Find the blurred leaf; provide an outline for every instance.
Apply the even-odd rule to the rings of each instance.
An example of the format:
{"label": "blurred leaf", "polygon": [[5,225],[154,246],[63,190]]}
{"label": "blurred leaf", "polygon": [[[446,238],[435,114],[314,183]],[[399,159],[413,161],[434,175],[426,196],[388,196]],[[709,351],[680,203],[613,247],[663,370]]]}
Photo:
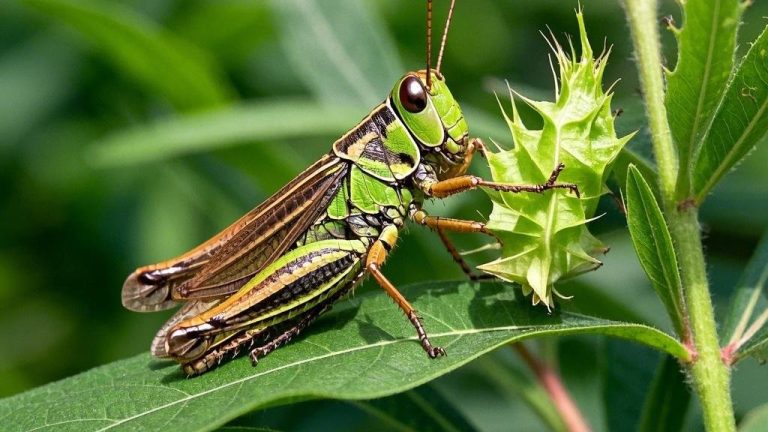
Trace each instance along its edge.
{"label": "blurred leaf", "polygon": [[297,100],[283,101],[263,101],[255,103],[238,105],[198,114],[179,116],[147,125],[116,132],[93,145],[88,155],[96,165],[102,167],[123,166],[151,162],[200,152],[209,151],[239,143],[338,134],[350,128],[360,116],[360,112],[341,107],[325,108],[313,102]]}
{"label": "blurred leaf", "polygon": [[477,430],[461,413],[458,409],[430,384],[425,384],[414,389],[388,397],[357,401],[319,400],[299,400],[249,413],[236,419],[225,426],[234,431],[238,428],[266,428],[297,432],[323,431],[352,432],[364,430],[368,432],[379,432],[400,431],[404,432],[427,431],[472,431]]}
{"label": "blurred leaf", "polygon": [[628,225],[635,249],[643,267],[659,297],[665,306],[677,333],[683,337],[687,336],[684,322],[686,314],[682,294],[682,287],[678,267],[678,263],[666,222],[651,189],[637,168],[629,166],[625,195]]}
{"label": "blurred leaf", "polygon": [[768,314],[768,300],[766,290],[768,278],[768,232],[766,232],[756,249],[730,301],[730,308],[721,332],[721,340],[725,346],[723,350],[726,358],[738,359],[748,354],[754,355],[760,359],[766,359],[766,353],[761,352],[768,343],[768,333],[764,330]]}
{"label": "blurred leaf", "polygon": [[641,173],[643,177],[650,180],[649,184],[657,200],[660,200],[661,195],[658,186],[656,170],[652,163],[633,151],[625,147],[618,155],[612,167],[611,175],[621,187],[627,184],[627,179],[628,169],[630,165],[634,166]]}
{"label": "blurred leaf", "polygon": [[368,399],[405,391],[444,374],[497,347],[514,341],[537,336],[582,333],[600,333],[631,339],[687,360],[689,354],[680,343],[665,333],[643,325],[602,320],[563,312],[548,313],[515,300],[509,286],[499,284],[431,283],[405,287],[404,293],[421,313],[434,342],[445,347],[450,355],[431,361],[420,348],[412,327],[388,297],[379,292],[357,296],[320,321],[303,339],[280,349],[261,361],[255,370],[247,359],[236,360],[200,377],[187,380],[177,367],[153,361],[145,354],[97,368],[88,372],[0,401],[0,418],[14,430],[29,430],[54,425],[82,430],[104,429],[117,427],[151,429],[162,428],[170,422],[178,429],[211,429],[260,406],[301,397],[351,399]]}
{"label": "blurred leaf", "polygon": [[626,430],[635,430],[640,422],[643,404],[650,386],[659,357],[658,353],[643,346],[631,344],[624,341],[613,339],[607,339],[604,345],[605,356],[604,360],[603,401],[605,405],[607,425],[607,431]]}
{"label": "blurred leaf", "polygon": [[768,403],[753,409],[747,413],[739,425],[738,432],[766,432],[768,429]]}
{"label": "blurred leaf", "polygon": [[711,190],[757,143],[761,141],[768,131],[768,26],[753,44],[741,63],[727,89],[722,103],[713,121],[711,129],[697,157],[693,174],[693,187],[697,202],[702,202]]}
{"label": "blurred leaf", "polygon": [[566,189],[555,189],[538,193],[501,193],[489,191],[494,206],[487,226],[502,242],[501,257],[477,268],[502,279],[522,284],[526,293],[533,293],[532,299],[535,305],[540,301],[549,307],[553,306],[553,287],[557,282],[598,268],[601,264],[596,257],[607,249],[585,226],[594,215],[599,199],[606,191],[605,182],[608,167],[632,135],[618,138],[615,133],[611,108],[612,93],[605,94],[602,89],[602,79],[607,61],[606,55],[595,59],[587,37],[582,14],[577,14],[582,52],[580,58],[567,54],[556,40],[551,41],[559,70],[559,85],[555,102],[538,102],[519,96],[540,115],[544,125],[540,130],[527,128],[520,116],[513,97],[511,118],[504,114],[514,141],[514,148],[487,153],[493,180],[499,183],[533,185],[546,184],[556,166],[566,166],[556,181],[578,185],[581,197]]}
{"label": "blurred leaf", "polygon": [[73,93],[72,81],[76,71],[77,53],[69,47],[63,46],[58,39],[60,35],[55,32],[48,32],[31,40],[25,42],[9,52],[5,52],[0,60],[0,92],[3,96],[0,101],[0,148],[7,145],[13,145],[47,115]]}
{"label": "blurred leaf", "polygon": [[229,97],[230,89],[207,54],[177,37],[158,27],[155,23],[116,3],[87,0],[23,0],[29,5],[49,15],[56,20],[71,25],[97,46],[100,51],[120,70],[146,87],[149,93],[160,93],[177,107],[183,109],[208,107],[221,104]]}
{"label": "blurred leaf", "polygon": [[549,396],[544,390],[541,385],[529,375],[511,365],[505,364],[497,359],[490,356],[485,356],[473,362],[473,366],[480,369],[488,381],[504,395],[508,398],[509,403],[518,398],[522,398],[539,418],[553,431],[566,431],[566,427],[560,415],[557,411]]}
{"label": "blurred leaf", "polygon": [[675,70],[667,74],[666,105],[670,128],[678,149],[680,171],[678,185],[678,191],[684,199],[689,195],[689,167],[700,143],[707,131],[733,67],[736,44],[736,35],[743,7],[739,0],[689,0],[683,3],[683,28],[675,31],[678,43],[678,56]]}
{"label": "blurred leaf", "polygon": [[560,375],[563,384],[568,391],[572,400],[579,410],[590,428],[601,432],[606,430],[605,424],[607,416],[605,404],[603,398],[603,389],[605,382],[605,370],[602,353],[603,338],[588,338],[581,335],[559,338],[559,340],[547,339],[536,341],[539,348],[539,357],[553,366]]}
{"label": "blurred leaf", "polygon": [[352,0],[324,0],[321,8],[318,0],[274,0],[273,4],[281,31],[283,47],[293,66],[309,89],[328,107],[350,107],[369,108],[381,102],[388,94],[395,82],[405,71],[399,60],[395,46],[381,21],[370,9],[369,3]]}
{"label": "blurred leaf", "polygon": [[685,383],[686,378],[682,372],[680,363],[673,357],[665,355],[659,365],[650,390],[647,395],[643,409],[643,414],[639,428],[639,432],[673,432],[682,431],[691,396],[689,386]]}
{"label": "blurred leaf", "polygon": [[471,431],[476,430],[451,403],[429,385],[422,385],[412,390],[389,397],[362,401],[356,401],[350,402],[355,406],[378,419],[384,430],[423,431]]}
{"label": "blurred leaf", "polygon": [[247,0],[219,0],[210,2],[195,2],[190,8],[187,4],[178,11],[182,16],[175,17],[169,27],[173,29],[175,33],[198,46],[204,47],[208,52],[223,64],[236,66],[253,54],[254,50],[267,41],[274,38],[274,26],[271,19],[267,2],[255,2]]}

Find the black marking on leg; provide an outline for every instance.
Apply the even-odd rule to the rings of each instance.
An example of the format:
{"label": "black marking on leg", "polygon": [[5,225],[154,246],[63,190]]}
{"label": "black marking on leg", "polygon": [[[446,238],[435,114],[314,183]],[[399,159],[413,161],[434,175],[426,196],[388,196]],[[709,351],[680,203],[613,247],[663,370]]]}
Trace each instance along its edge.
{"label": "black marking on leg", "polygon": [[433,346],[429,340],[420,318],[415,311],[411,311],[408,315],[408,318],[415,328],[423,349],[427,352],[428,356],[433,359],[439,356],[445,356],[447,352],[442,348],[437,346]]}

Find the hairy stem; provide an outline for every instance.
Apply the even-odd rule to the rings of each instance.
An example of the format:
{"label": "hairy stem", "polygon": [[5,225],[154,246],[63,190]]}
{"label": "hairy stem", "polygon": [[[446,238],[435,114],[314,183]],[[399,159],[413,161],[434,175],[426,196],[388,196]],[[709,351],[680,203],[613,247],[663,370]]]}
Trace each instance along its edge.
{"label": "hairy stem", "polygon": [[625,0],[625,5],[636,53],[638,66],[651,130],[654,152],[657,162],[665,215],[668,222],[679,260],[682,281],[690,325],[697,356],[688,366],[695,390],[700,400],[707,431],[735,431],[735,423],[731,398],[729,370],[721,359],[718,339],[709,289],[698,221],[698,209],[689,205],[678,206],[674,199],[678,173],[678,163],[676,149],[672,141],[664,103],[664,91],[658,32],[657,5],[655,0]]}
{"label": "hairy stem", "polygon": [[570,396],[561,379],[557,372],[546,363],[537,358],[521,343],[516,343],[511,346],[519,353],[522,358],[535,374],[543,387],[549,395],[567,428],[571,432],[587,432],[591,430],[579,409]]}
{"label": "hairy stem", "polygon": [[634,45],[652,138],[654,153],[659,173],[660,186],[664,200],[668,203],[672,203],[674,199],[674,194],[678,172],[678,157],[673,143],[664,102],[664,84],[659,47],[659,37],[656,12],[657,8],[656,0],[625,0],[625,6]]}
{"label": "hairy stem", "polygon": [[682,279],[697,356],[690,369],[694,385],[701,402],[705,424],[710,431],[735,431],[735,423],[730,392],[730,381],[729,370],[722,360],[706,272],[696,208],[688,208],[679,212],[673,211],[674,215],[669,215],[672,235],[679,252]]}

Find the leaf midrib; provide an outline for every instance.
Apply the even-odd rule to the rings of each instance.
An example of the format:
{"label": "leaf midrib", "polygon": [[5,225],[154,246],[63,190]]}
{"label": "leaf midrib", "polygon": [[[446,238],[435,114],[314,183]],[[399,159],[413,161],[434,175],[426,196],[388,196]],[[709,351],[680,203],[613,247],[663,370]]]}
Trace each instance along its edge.
{"label": "leaf midrib", "polygon": [[[386,340],[336,351],[317,356],[304,359],[258,373],[197,393],[192,394],[188,396],[123,419],[98,430],[99,431],[106,431],[150,414],[233,386],[244,383],[256,378],[286,369],[329,358],[354,352],[410,341],[418,341],[418,337],[413,336],[390,340]],[[629,327],[640,328],[655,333],[671,342],[679,344],[677,340],[663,331],[642,324],[617,322],[603,322],[593,326],[578,326],[559,328],[551,328],[530,334],[533,336],[539,336],[550,333],[565,332],[576,329],[587,328],[591,330],[615,327]],[[541,326],[533,325],[526,326],[505,326],[454,330],[447,332],[431,334],[433,338],[455,336],[462,336],[474,334],[529,329],[541,329]],[[571,316],[587,318],[594,320],[593,318],[573,313],[567,313]],[[517,339],[526,338],[528,334],[521,334]]]}
{"label": "leaf midrib", "polygon": [[720,0],[714,0],[714,11],[710,28],[710,35],[706,59],[704,67],[704,73],[702,78],[696,110],[694,114],[694,122],[689,140],[686,159],[687,163],[690,163],[694,152],[693,150],[696,139],[699,134],[698,132],[700,120],[700,116],[707,93],[707,85],[711,69],[717,24],[720,12]]}

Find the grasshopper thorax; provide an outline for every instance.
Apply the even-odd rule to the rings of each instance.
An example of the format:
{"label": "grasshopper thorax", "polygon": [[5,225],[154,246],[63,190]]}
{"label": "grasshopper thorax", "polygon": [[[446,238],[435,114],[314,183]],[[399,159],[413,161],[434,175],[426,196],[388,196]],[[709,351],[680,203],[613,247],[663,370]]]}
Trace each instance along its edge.
{"label": "grasshopper thorax", "polygon": [[426,71],[409,72],[397,82],[390,95],[390,102],[403,122],[411,133],[420,148],[423,162],[432,167],[440,180],[464,174],[471,158],[468,139],[468,127],[458,104],[445,83],[443,76],[435,71],[431,71],[431,78],[427,87]]}

